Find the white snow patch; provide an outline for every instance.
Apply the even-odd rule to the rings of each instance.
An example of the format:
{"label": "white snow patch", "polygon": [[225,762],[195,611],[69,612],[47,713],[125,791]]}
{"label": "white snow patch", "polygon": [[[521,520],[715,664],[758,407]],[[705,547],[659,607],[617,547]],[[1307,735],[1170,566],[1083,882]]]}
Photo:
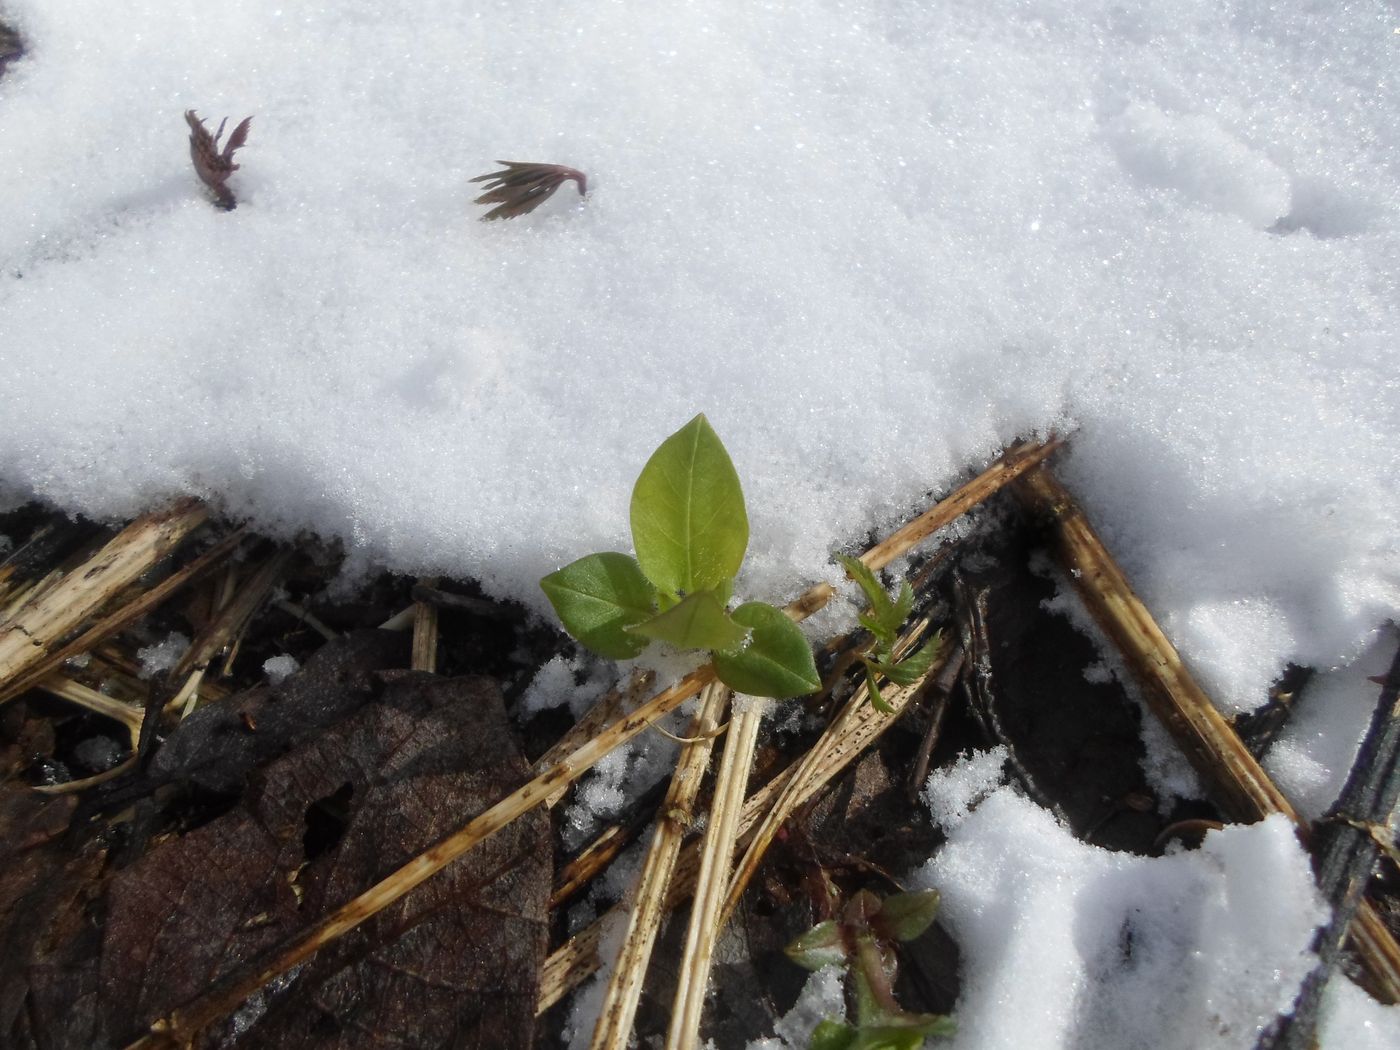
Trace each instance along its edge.
{"label": "white snow patch", "polygon": [[175,667],[188,649],[190,644],[190,639],[179,632],[172,632],[156,643],[138,648],[136,655],[140,668],[138,675],[141,679],[146,679]]}
{"label": "white snow patch", "polygon": [[1002,744],[989,750],[963,755],[952,765],[932,771],[926,783],[923,797],[931,812],[933,821],[947,831],[960,826],[974,807],[1005,781],[1004,765],[1008,756],[1007,748]]}
{"label": "white snow patch", "polygon": [[845,968],[840,966],[828,966],[814,972],[809,976],[793,1008],[775,1023],[775,1037],[755,1040],[748,1044],[746,1050],[808,1050],[812,1033],[823,1020],[845,1021],[846,1015],[844,992]]}
{"label": "white snow patch", "polygon": [[942,892],[943,918],[962,948],[964,989],[954,1014],[960,1029],[949,1050],[1014,1046],[1027,1048],[1124,1047],[1164,1050],[1252,1046],[1257,1033],[1290,1003],[1313,959],[1307,949],[1314,929],[1326,914],[1316,896],[1308,860],[1283,816],[1210,834],[1201,850],[1154,859],[1114,853],[1079,842],[1050,815],[1008,788],[1000,788],[951,831],[947,844],[916,876],[917,885]]}
{"label": "white snow patch", "polygon": [[1385,1006],[1379,1003],[1345,977],[1338,975],[1330,981],[1324,993],[1319,1029],[1320,1050],[1393,1050],[1400,1040],[1400,1005]]}
{"label": "white snow patch", "polygon": [[300,668],[299,662],[288,653],[268,658],[263,664],[263,670],[272,684],[277,685]]}

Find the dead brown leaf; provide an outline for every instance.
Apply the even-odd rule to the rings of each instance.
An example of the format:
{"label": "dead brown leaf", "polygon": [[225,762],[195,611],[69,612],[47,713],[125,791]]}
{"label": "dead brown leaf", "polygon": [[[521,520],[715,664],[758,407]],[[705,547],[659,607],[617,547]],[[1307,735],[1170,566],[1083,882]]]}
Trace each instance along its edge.
{"label": "dead brown leaf", "polygon": [[217,131],[212,136],[193,109],[185,112],[185,118],[190,128],[190,149],[193,165],[202,182],[214,193],[217,205],[227,211],[236,208],[236,198],[226,184],[228,179],[240,166],[233,161],[234,152],[245,145],[252,117],[247,117],[237,125],[222,148],[218,142],[222,138],[227,118],[222,119]]}
{"label": "dead brown leaf", "polygon": [[586,176],[580,170],[560,165],[528,162],[496,161],[505,167],[501,170],[473,178],[472,182],[485,183],[487,191],[475,199],[474,203],[499,205],[481,217],[483,221],[505,218],[513,218],[531,212],[550,197],[566,181],[576,182],[580,197],[586,196]]}
{"label": "dead brown leaf", "polygon": [[[445,679],[405,671],[387,686],[381,699],[302,743],[254,777],[240,807],[183,837],[168,840],[112,879],[102,951],[101,980],[104,1019],[119,1044],[215,980],[250,964],[258,953],[320,917],[399,866],[524,780],[527,772],[494,682],[478,678]],[[552,868],[547,818],[534,814],[515,822],[489,842],[328,948],[274,989],[265,989],[220,1029],[208,1031],[199,1042],[205,1047],[530,1047],[540,965],[546,948],[546,911]]]}

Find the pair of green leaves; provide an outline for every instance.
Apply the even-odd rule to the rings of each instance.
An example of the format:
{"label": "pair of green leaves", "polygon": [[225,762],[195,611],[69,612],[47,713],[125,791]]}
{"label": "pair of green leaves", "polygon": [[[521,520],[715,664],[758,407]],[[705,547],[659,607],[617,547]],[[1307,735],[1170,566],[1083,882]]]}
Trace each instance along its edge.
{"label": "pair of green leaves", "polygon": [[915,598],[908,580],[901,581],[897,597],[892,599],[870,568],[857,559],[841,554],[838,559],[849,575],[860,587],[869,603],[869,608],[858,616],[858,621],[872,634],[875,643],[869,654],[862,657],[872,704],[883,713],[890,714],[894,711],[884,699],[877,680],[881,677],[901,687],[912,685],[927,673],[942,641],[937,635],[916,652],[896,661],[894,655],[899,629],[908,618]]}
{"label": "pair of green leaves", "polygon": [[894,943],[912,941],[926,931],[935,918],[939,902],[937,891],[897,894],[883,900],[863,889],[848,902],[839,918],[823,922],[794,941],[785,951],[794,961],[812,971],[834,963],[844,965],[854,986],[857,1018],[854,1025],[826,1019],[813,1031],[809,1050],[917,1050],[927,1036],[951,1036],[956,1026],[949,1017],[905,1012],[894,998],[893,987],[898,966]]}
{"label": "pair of green leaves", "polygon": [[541,585],[567,631],[588,648],[612,660],[637,657],[651,640],[664,641],[680,648],[711,650],[719,679],[737,691],[754,695],[782,697],[811,693],[821,687],[809,646],[794,622],[781,610],[761,602],[746,602],[729,612],[732,583],[746,552],[750,528],[738,475],[722,443],[702,413],[664,441],[646,463],[633,489],[630,512],[635,556],[612,552],[589,555],[543,578]]}

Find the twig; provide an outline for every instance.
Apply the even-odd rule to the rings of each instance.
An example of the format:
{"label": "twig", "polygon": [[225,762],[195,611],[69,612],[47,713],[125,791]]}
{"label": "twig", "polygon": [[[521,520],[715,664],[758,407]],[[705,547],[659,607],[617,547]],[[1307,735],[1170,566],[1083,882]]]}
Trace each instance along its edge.
{"label": "twig", "polygon": [[[1217,789],[1232,817],[1255,821],[1276,812],[1289,816],[1306,839],[1308,828],[1187,670],[1182,659],[1131,587],[1081,509],[1046,467],[1025,476],[1018,485],[1021,495],[1053,522],[1056,554],[1086,605],[1142,682],[1150,706],[1206,781]],[[1351,928],[1354,942],[1383,1002],[1400,1002],[1400,948],[1372,907],[1363,900]]]}
{"label": "twig", "polygon": [[185,498],[160,511],[146,514],[124,529],[92,557],[64,577],[58,584],[25,604],[8,621],[0,625],[0,683],[8,683],[48,656],[69,634],[110,599],[167,556],[187,535],[204,522],[208,511],[197,500]]}
{"label": "twig", "polygon": [[[421,600],[416,601],[411,654],[411,669],[436,673],[437,669],[437,655],[439,636],[437,606]],[[436,577],[430,577],[419,580],[420,585],[427,589],[436,588],[438,581]]]}
{"label": "twig", "polygon": [[[129,1050],[176,1044],[190,1040],[199,1030],[233,1010],[253,992],[397,900],[490,835],[577,779],[607,754],[686,701],[715,678],[713,668],[706,665],[655,696],[634,713],[612,725],[564,759],[477,816],[472,821],[248,967],[227,974],[200,995],[153,1023],[150,1034],[131,1044]],[[1041,445],[1022,443],[965,485],[865,554],[866,563],[877,570],[913,547],[916,543],[1042,461],[1061,443],[1055,438]],[[791,618],[800,621],[827,604],[836,591],[829,583],[814,586],[784,609]],[[144,723],[149,734],[152,722]]]}
{"label": "twig", "polygon": [[310,628],[327,641],[336,641],[340,634],[327,625],[303,605],[284,598],[274,599],[270,605],[294,617],[298,622]]}
{"label": "twig", "polygon": [[513,614],[508,607],[491,600],[467,595],[461,595],[439,589],[436,583],[429,585],[426,580],[421,580],[411,588],[410,595],[416,603],[424,603],[444,609],[451,609],[486,618],[501,619],[510,618]]}
{"label": "twig", "polygon": [[928,774],[932,753],[938,741],[953,689],[964,667],[965,653],[960,644],[950,647],[947,661],[927,689],[928,703],[928,723],[908,779],[908,790],[911,801],[917,801],[922,791]]}
{"label": "twig", "polygon": [[1397,652],[1380,693],[1378,703],[1338,800],[1313,834],[1314,864],[1321,893],[1331,906],[1331,919],[1317,931],[1312,946],[1320,960],[1305,979],[1290,1012],[1279,1019],[1257,1042],[1258,1050],[1305,1050],[1313,1045],[1323,991],[1340,958],[1350,922],[1357,911],[1387,834],[1385,829],[1400,795],[1400,652]]}
{"label": "twig", "polygon": [[699,1033],[715,944],[724,922],[723,903],[732,864],[740,816],[759,731],[768,701],[742,696],[735,701],[716,782],[713,801],[704,836],[697,885],[692,905],[665,1050],[696,1050]]}
{"label": "twig", "polygon": [[722,717],[730,693],[726,687],[714,682],[701,693],[701,705],[690,730],[698,738],[683,748],[656,823],[655,831],[632,896],[628,926],[592,1037],[591,1050],[626,1050],[653,945],[665,911],[665,899],[685,835],[693,818],[693,808],[713,746],[713,737],[708,733]]}

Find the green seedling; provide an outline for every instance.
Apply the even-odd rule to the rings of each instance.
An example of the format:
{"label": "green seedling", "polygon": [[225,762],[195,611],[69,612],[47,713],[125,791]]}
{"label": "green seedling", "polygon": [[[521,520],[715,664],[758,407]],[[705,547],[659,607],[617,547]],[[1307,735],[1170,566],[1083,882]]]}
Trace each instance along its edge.
{"label": "green seedling", "polygon": [[913,591],[907,580],[901,581],[897,597],[892,599],[870,568],[857,559],[839,554],[838,559],[849,575],[860,587],[869,602],[869,608],[858,616],[859,621],[873,636],[874,644],[869,652],[861,657],[866,673],[871,700],[876,709],[886,714],[894,713],[880,691],[878,679],[882,677],[898,686],[910,686],[927,672],[941,645],[941,635],[937,634],[917,651],[897,661],[894,656],[899,629],[909,617],[914,601]]}
{"label": "green seedling", "polygon": [[682,649],[709,650],[719,679],[737,691],[757,696],[789,697],[818,691],[820,684],[809,645],[797,625],[779,608],[751,600],[729,610],[733,583],[748,546],[749,526],[741,485],[729,455],[702,413],[664,441],[648,460],[634,486],[630,514],[635,556],[613,552],[591,554],[541,579],[541,585],[568,633],[595,653],[614,659],[634,659],[655,639]]}
{"label": "green seedling", "polygon": [[956,1027],[948,1016],[904,1012],[895,999],[893,989],[898,966],[894,943],[912,941],[926,931],[936,916],[940,896],[934,891],[898,894],[882,900],[869,890],[862,890],[848,902],[839,919],[825,921],[795,940],[786,950],[789,957],[810,971],[834,964],[844,965],[855,1002],[856,1021],[853,1025],[826,1018],[812,1033],[809,1050],[917,1050],[927,1036],[951,1036]]}

